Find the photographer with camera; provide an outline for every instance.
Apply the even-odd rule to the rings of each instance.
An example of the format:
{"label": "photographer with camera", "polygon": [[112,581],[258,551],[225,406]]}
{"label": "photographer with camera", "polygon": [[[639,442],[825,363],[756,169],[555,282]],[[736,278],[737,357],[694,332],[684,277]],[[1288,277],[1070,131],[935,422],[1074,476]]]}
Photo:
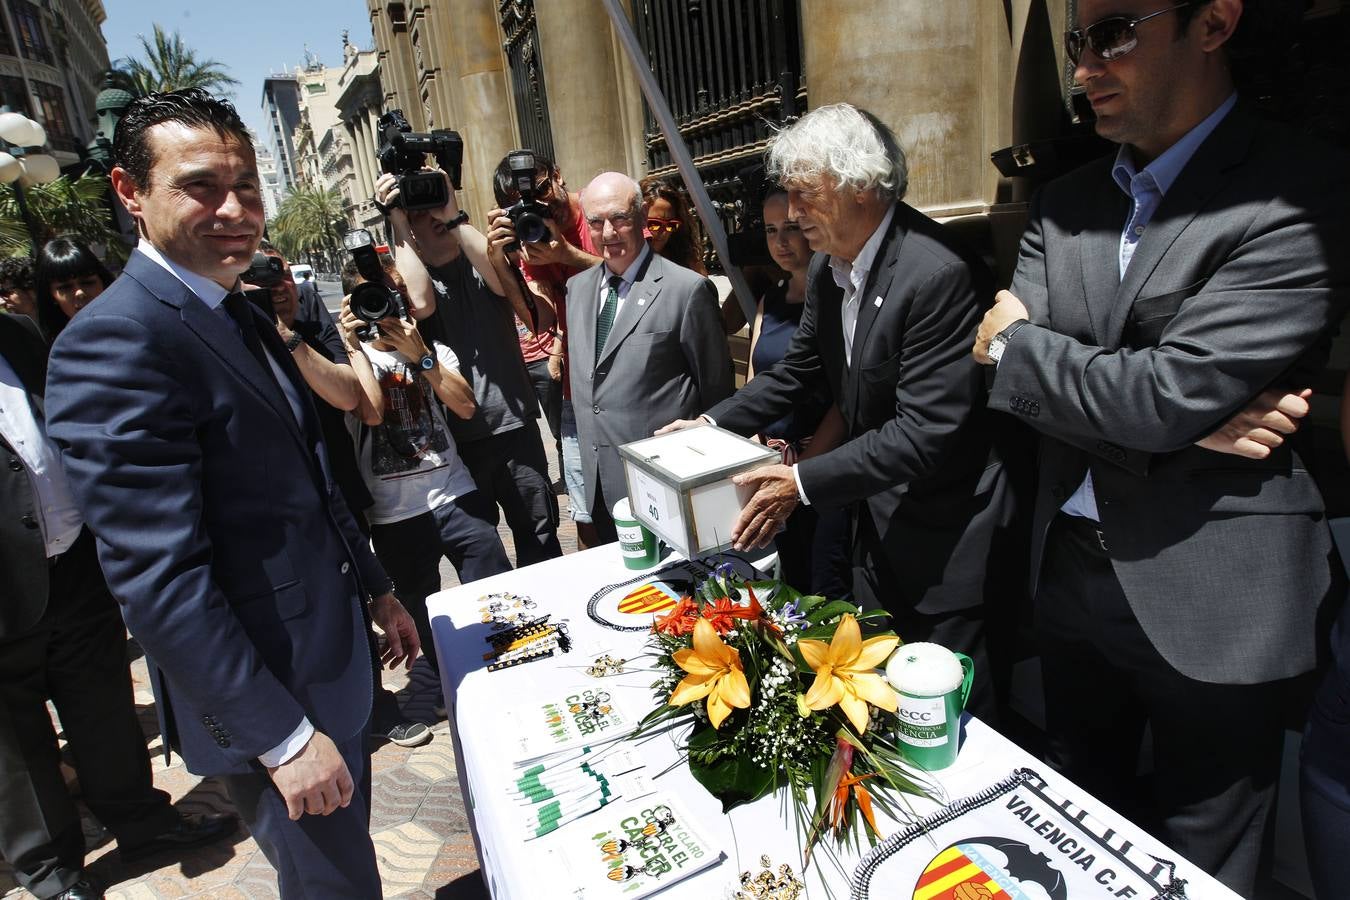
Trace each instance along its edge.
{"label": "photographer with camera", "polygon": [[530,150],[514,150],[502,159],[494,176],[494,196],[500,208],[489,212],[489,242],[495,253],[514,256],[541,317],[552,314],[555,332],[542,367],[527,355],[526,361],[540,404],[558,441],[560,464],[569,495],[571,515],[577,529],[577,542],[582,549],[602,543],[591,522],[581,469],[580,452],[566,368],[566,283],[569,278],[599,262],[581,210],[579,195],[569,192],[559,169],[551,160]]}
{"label": "photographer with camera", "polygon": [[478,489],[458,453],[441,405],[461,421],[475,415],[474,392],[460,372],[455,352],[441,341],[425,342],[400,292],[385,275],[368,232],[359,229],[344,236],[344,244],[354,255],[358,274],[353,292],[345,300],[337,323],[351,354],[369,363],[371,378],[361,378],[364,389],[357,411],[361,423],[356,440],[358,466],[374,501],[367,511],[375,553],[392,578],[427,647],[423,654],[438,671],[425,597],[441,589],[439,566],[442,555],[453,564],[463,584],[512,569],[494,526],[488,524],[490,501]]}
{"label": "photographer with camera", "polygon": [[[360,385],[353,371],[331,318],[321,319],[300,319],[300,293],[287,262],[274,245],[264,239],[250,266],[240,277],[244,294],[275,321],[278,332],[314,396],[321,420],[326,418],[325,410],[344,412],[356,409],[360,396]],[[354,514],[364,507],[352,504],[353,498],[337,477]],[[324,427],[325,440],[331,445],[333,440],[328,429]]]}
{"label": "photographer with camera", "polygon": [[[374,501],[357,464],[354,444],[347,425],[347,412],[356,412],[365,394],[364,386],[375,381],[368,359],[354,346],[349,346],[326,309],[306,302],[285,258],[264,238],[250,267],[241,278],[247,296],[261,304],[265,298],[276,320],[279,331],[311,392],[333,477],[359,529],[368,537],[371,529],[364,514]],[[403,719],[393,694],[384,688],[380,677],[379,654],[372,643],[372,685],[374,698],[370,734],[401,746],[417,746],[431,739],[430,729],[424,724]],[[250,294],[250,286],[267,294]]]}
{"label": "photographer with camera", "polygon": [[[467,223],[467,215],[459,210],[452,187],[458,173],[422,169],[420,153],[391,162],[401,170],[397,176],[387,171],[377,182],[375,201],[388,211],[395,263],[406,285],[411,316],[421,321],[426,333],[444,342],[456,354],[460,373],[471,387],[476,408],[468,418],[451,420],[450,429],[480,494],[487,500],[485,521],[496,527],[499,505],[513,534],[518,565],[528,565],[562,555],[556,532],[558,509],[548,480],[546,458],[536,422],[539,408],[519,351],[514,315],[530,316],[520,288],[500,253],[490,254],[487,237]],[[427,208],[426,179],[435,177],[443,186],[443,205]],[[421,201],[414,203],[406,191],[411,180]],[[382,150],[382,166],[392,164]],[[386,140],[398,133],[386,128]]]}

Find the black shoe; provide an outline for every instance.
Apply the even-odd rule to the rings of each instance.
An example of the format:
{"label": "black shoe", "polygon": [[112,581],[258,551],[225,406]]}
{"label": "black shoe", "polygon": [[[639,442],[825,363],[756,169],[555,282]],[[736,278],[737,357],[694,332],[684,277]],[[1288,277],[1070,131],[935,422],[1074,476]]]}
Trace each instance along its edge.
{"label": "black shoe", "polygon": [[51,900],[103,900],[105,895],[103,889],[95,884],[89,879],[85,877],[69,888],[52,897]]}
{"label": "black shoe", "polygon": [[427,743],[431,738],[431,729],[426,725],[419,722],[401,722],[388,729],[374,734],[378,739],[382,739],[401,747],[415,747]]}
{"label": "black shoe", "polygon": [[237,817],[232,814],[180,814],[176,825],[149,840],[131,847],[119,845],[122,862],[131,862],[167,850],[182,850],[213,842],[233,833],[237,827]]}

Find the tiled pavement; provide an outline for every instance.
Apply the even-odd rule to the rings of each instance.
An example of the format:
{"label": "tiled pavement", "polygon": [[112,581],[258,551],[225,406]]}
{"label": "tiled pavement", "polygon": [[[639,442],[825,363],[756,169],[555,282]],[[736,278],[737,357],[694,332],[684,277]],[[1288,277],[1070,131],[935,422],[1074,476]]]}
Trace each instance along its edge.
{"label": "tiled pavement", "polygon": [[[377,747],[372,758],[372,805],[371,828],[386,897],[433,898],[440,900],[485,900],[488,895],[481,878],[459,786],[449,726],[431,710],[439,696],[435,676],[420,660],[411,673],[384,671],[384,683],[396,692],[406,717],[433,725],[433,740],[419,748],[402,748],[389,744]],[[216,844],[178,855],[169,854],[123,865],[113,840],[83,807],[88,869],[107,886],[109,900],[160,900],[164,898],[208,898],[261,900],[278,897],[275,873],[244,830]],[[186,771],[176,754],[165,768],[146,668],[133,643],[129,642],[136,701],[152,758],[156,786],[168,792],[179,807],[188,812],[226,811],[231,808],[222,786],[213,779],[199,779]],[[576,550],[575,529],[569,520],[565,491],[558,498],[563,513],[559,536],[565,553]],[[15,885],[10,868],[0,859],[0,897],[31,897]],[[556,453],[546,425],[540,420],[553,480],[558,478]],[[452,566],[443,561],[442,580],[446,587],[459,584]],[[510,556],[515,559],[510,533],[503,524],[498,530]]]}

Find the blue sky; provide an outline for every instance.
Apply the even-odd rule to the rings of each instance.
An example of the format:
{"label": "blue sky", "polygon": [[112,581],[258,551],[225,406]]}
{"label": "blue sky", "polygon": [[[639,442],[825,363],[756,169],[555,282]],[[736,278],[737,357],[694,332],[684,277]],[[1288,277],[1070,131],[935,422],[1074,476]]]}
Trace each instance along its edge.
{"label": "blue sky", "polygon": [[303,62],[306,46],[322,62],[333,67],[341,63],[341,31],[349,28],[351,42],[363,50],[374,47],[365,0],[214,0],[207,2],[196,0],[103,0],[108,17],[102,28],[111,60],[141,54],[138,34],[151,35],[156,21],[169,32],[177,29],[199,56],[220,60],[241,83],[231,98],[248,125],[260,133],[263,120],[261,109],[262,80],[273,72],[291,71]]}

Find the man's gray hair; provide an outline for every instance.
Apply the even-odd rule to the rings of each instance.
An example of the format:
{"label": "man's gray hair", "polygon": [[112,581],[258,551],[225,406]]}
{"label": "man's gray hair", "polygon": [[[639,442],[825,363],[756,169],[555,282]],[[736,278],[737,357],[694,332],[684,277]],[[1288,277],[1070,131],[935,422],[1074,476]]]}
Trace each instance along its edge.
{"label": "man's gray hair", "polygon": [[859,191],[876,190],[884,199],[901,200],[906,193],[908,175],[905,155],[891,130],[872,113],[845,103],[817,107],[772,137],[767,152],[768,175],[782,184],[800,178],[815,178],[825,174],[839,184]]}

